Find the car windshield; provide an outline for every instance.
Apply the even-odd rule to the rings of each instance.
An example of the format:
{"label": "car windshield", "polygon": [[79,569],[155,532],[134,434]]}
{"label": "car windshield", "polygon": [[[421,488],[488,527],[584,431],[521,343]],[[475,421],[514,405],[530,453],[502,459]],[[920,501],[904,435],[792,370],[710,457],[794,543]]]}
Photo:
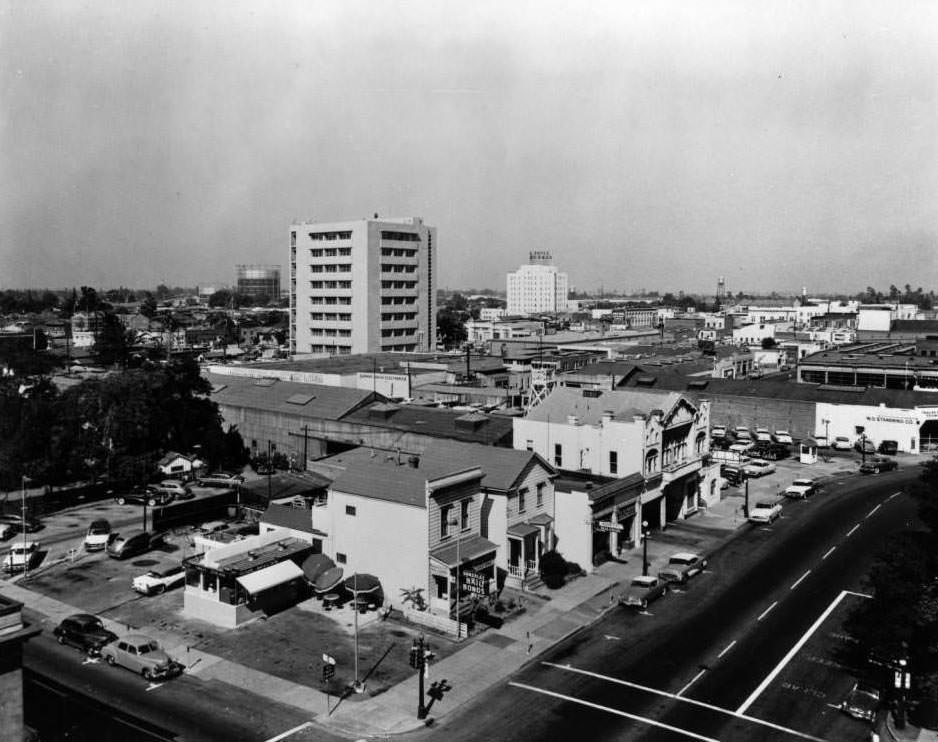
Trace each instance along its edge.
{"label": "car windshield", "polygon": [[770,502],[759,502],[757,505],[758,508],[761,508],[770,509],[774,507],[774,503]]}
{"label": "car windshield", "polygon": [[105,534],[109,533],[110,528],[108,524],[104,523],[93,523],[89,529],[89,533],[97,535]]}
{"label": "car windshield", "polygon": [[814,483],[809,479],[796,479],[793,483],[794,486],[810,486]]}
{"label": "car windshield", "polygon": [[672,557],[669,561],[670,564],[677,565],[685,565],[690,564],[694,561],[694,557]]}
{"label": "car windshield", "polygon": [[82,630],[86,631],[90,631],[99,628],[103,626],[102,622],[97,618],[89,618],[80,623],[79,626]]}

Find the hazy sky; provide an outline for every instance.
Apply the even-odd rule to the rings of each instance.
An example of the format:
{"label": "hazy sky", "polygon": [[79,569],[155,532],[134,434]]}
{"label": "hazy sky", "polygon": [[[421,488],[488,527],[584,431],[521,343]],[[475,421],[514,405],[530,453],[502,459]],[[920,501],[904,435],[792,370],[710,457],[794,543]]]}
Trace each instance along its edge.
{"label": "hazy sky", "polygon": [[148,2],[0,0],[0,288],[233,283],[236,262],[281,263],[286,271],[290,220],[418,215],[439,229],[440,286],[505,288],[505,272],[526,261],[529,249],[549,250],[577,289],[713,290],[721,274],[731,290],[853,291],[904,283],[938,290],[938,2],[826,2],[511,2],[446,1]]}

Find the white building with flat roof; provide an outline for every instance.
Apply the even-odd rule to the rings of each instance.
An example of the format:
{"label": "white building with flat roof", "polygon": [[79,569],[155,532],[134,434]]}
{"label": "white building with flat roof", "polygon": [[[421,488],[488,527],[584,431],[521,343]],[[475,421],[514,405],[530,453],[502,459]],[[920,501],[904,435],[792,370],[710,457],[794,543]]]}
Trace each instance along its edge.
{"label": "white building with flat roof", "polygon": [[569,292],[568,274],[560,272],[556,266],[550,264],[552,259],[549,253],[540,251],[532,251],[529,255],[529,263],[521,266],[517,271],[507,274],[507,316],[540,313],[554,313],[567,311],[568,307],[567,299]]}
{"label": "white building with flat roof", "polygon": [[434,348],[436,343],[436,288],[438,271],[436,228],[427,226],[420,217],[380,218],[376,217],[340,222],[295,222],[290,228],[290,347],[293,354],[322,356],[391,351],[424,351]]}

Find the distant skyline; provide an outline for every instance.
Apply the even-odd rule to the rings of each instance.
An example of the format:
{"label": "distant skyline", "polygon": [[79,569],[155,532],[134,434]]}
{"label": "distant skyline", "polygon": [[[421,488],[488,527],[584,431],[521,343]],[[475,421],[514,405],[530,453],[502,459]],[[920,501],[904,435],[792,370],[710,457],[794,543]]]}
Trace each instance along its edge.
{"label": "distant skyline", "polygon": [[850,293],[897,284],[938,290],[938,9],[934,2],[594,2],[339,2],[33,2],[6,0],[0,19],[0,160],[5,186],[0,193],[0,288],[233,284],[237,263],[288,263],[288,225],[297,218],[338,221],[367,215],[420,216],[439,230],[439,287],[505,289],[505,274],[526,262],[530,250],[548,250],[578,291],[637,289],[711,294],[722,274],[730,291]]}

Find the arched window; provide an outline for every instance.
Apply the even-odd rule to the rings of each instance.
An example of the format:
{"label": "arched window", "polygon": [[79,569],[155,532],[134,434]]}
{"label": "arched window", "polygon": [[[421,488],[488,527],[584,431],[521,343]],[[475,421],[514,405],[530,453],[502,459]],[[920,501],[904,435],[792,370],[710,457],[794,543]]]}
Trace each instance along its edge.
{"label": "arched window", "polygon": [[658,449],[651,449],[646,453],[645,462],[645,474],[646,476],[655,472],[658,467]]}
{"label": "arched window", "polygon": [[702,431],[697,435],[695,443],[695,451],[698,455],[704,452],[706,438],[706,433]]}

